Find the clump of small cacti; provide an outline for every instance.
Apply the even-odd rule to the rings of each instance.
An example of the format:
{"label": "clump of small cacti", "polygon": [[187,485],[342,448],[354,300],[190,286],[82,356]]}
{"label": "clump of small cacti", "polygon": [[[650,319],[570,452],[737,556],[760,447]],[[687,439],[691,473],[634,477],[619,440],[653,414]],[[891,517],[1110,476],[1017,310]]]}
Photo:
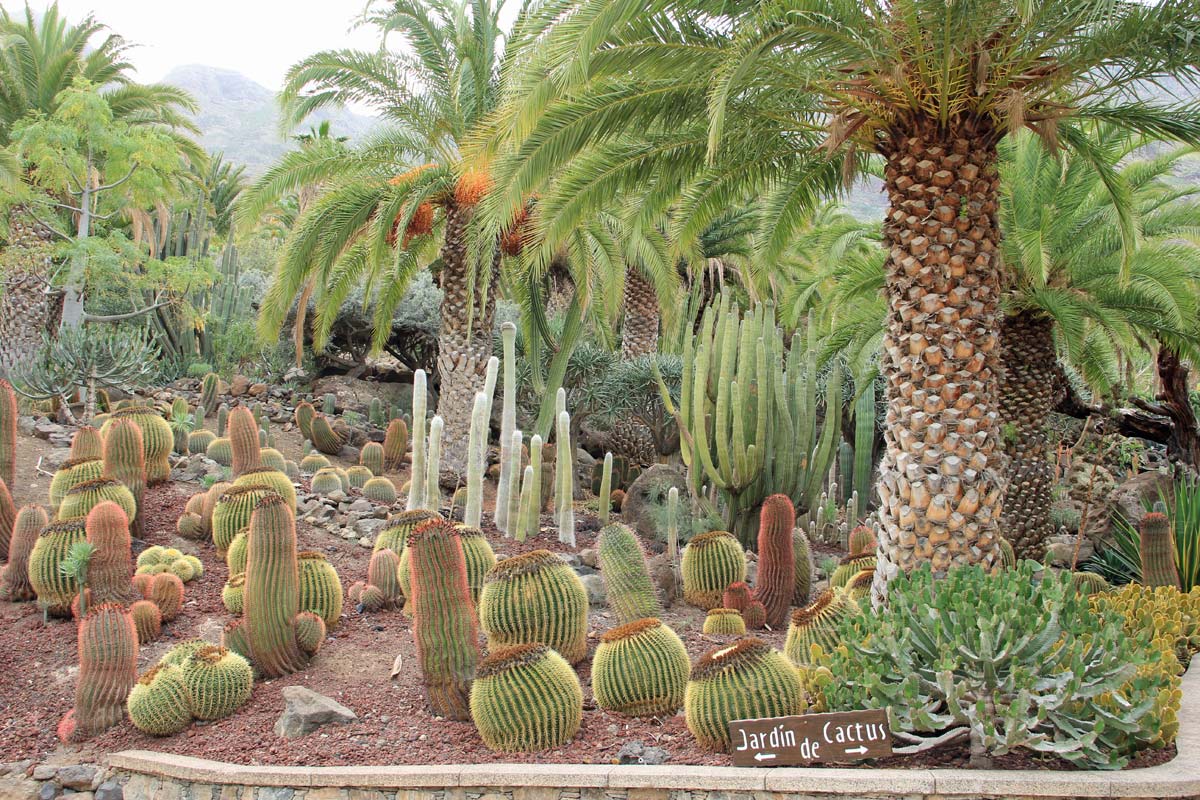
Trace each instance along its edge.
{"label": "clump of small cacti", "polygon": [[320,470],[312,477],[310,484],[310,491],[314,494],[320,496],[328,496],[336,492],[342,492],[342,484],[340,478],[332,468],[328,467]]}
{"label": "clump of small cacti", "polygon": [[580,578],[569,565],[549,551],[538,550],[498,562],[486,576],[479,603],[480,622],[491,650],[521,644],[540,642],[553,648],[574,665],[586,656],[588,596]]}
{"label": "clump of small cacti", "polygon": [[66,519],[87,515],[101,502],[112,502],[119,506],[129,520],[136,516],[137,508],[134,496],[122,482],[105,478],[76,484],[64,497],[59,509],[59,519]]}
{"label": "clump of small cacti", "polygon": [[13,602],[34,600],[37,596],[30,582],[30,556],[37,542],[40,533],[49,523],[48,514],[39,506],[29,505],[21,508],[17,513],[10,542],[8,560],[0,574],[0,594]]}
{"label": "clump of small cacti", "polygon": [[1141,583],[1148,587],[1165,586],[1180,588],[1179,574],[1176,561],[1176,549],[1170,521],[1164,513],[1150,512],[1143,517],[1138,527],[1140,542],[1141,568]]}
{"label": "clump of small cacti", "polygon": [[792,663],[800,667],[812,664],[812,647],[817,644],[826,653],[832,652],[840,642],[839,627],[843,619],[854,613],[856,606],[843,590],[831,589],[825,591],[812,603],[793,612],[787,635],[784,652]]}
{"label": "clump of small cacti", "polygon": [[384,463],[385,459],[383,445],[376,442],[367,442],[363,446],[360,452],[360,465],[370,470],[373,475],[382,475],[384,472]]}
{"label": "clump of small cacti", "polygon": [[162,620],[161,611],[156,604],[149,600],[141,599],[132,603],[129,609],[135,625],[139,645],[144,645],[158,638],[161,632]]}
{"label": "clump of small cacti", "polygon": [[811,542],[803,530],[798,527],[792,531],[794,564],[794,590],[791,604],[798,605],[803,605],[807,603],[811,594],[816,569]]}
{"label": "clump of small cacti", "polygon": [[394,483],[388,477],[378,476],[366,481],[362,488],[363,496],[371,501],[390,505],[396,502],[397,495]]}
{"label": "clump of small cacti", "polygon": [[325,415],[319,414],[314,417],[311,426],[312,435],[311,439],[314,446],[318,451],[327,455],[337,455],[344,444],[344,438],[334,429]]}
{"label": "clump of small cacti", "polygon": [[755,594],[755,598],[764,604],[766,611],[766,625],[779,629],[785,623],[795,589],[793,540],[792,533],[795,526],[795,510],[788,495],[776,494],[768,497],[762,504],[758,537],[759,566]]}
{"label": "clump of small cacti", "polygon": [[[140,511],[147,481],[144,438],[142,428],[132,420],[119,420],[105,426],[103,450],[103,477],[121,482],[131,494],[134,506],[134,512],[128,511],[131,533],[140,538],[143,532],[142,519]],[[62,499],[66,499],[65,492]]]}
{"label": "clump of small cacti", "polygon": [[313,612],[322,618],[327,628],[331,629],[336,626],[341,614],[343,602],[343,589],[337,572],[322,553],[311,551],[305,551],[298,554],[300,585],[300,610]]}
{"label": "clump of small cacti", "polygon": [[662,611],[652,583],[641,544],[632,530],[623,524],[615,523],[606,526],[600,531],[597,547],[601,571],[607,590],[609,604],[616,613],[619,622],[626,623],[641,619],[657,617]]}
{"label": "clump of small cacti", "polygon": [[169,736],[183,731],[192,721],[192,699],[184,680],[182,669],[175,665],[157,665],[141,676],[129,693],[125,706],[132,724],[141,732],[154,736]]}
{"label": "clump of small cacti", "polygon": [[716,608],[708,611],[704,623],[702,631],[704,634],[730,636],[740,636],[746,634],[746,625],[741,613],[735,609],[727,608]]}
{"label": "clump of small cacti", "polygon": [[694,536],[685,548],[681,560],[684,600],[689,604],[704,610],[719,607],[724,591],[730,584],[745,580],[747,567],[745,553],[737,539],[726,531],[713,531]]}
{"label": "clump of small cacti", "polygon": [[733,644],[709,651],[692,666],[684,702],[687,726],[703,749],[726,752],[730,743],[728,725],[735,720],[789,716],[803,713],[806,705],[799,675],[783,655],[756,638],[746,637]]}
{"label": "clump of small cacti", "polygon": [[107,438],[112,426],[119,420],[131,420],[141,428],[145,469],[146,485],[153,486],[168,481],[170,470],[170,457],[174,444],[174,435],[167,421],[155,409],[144,406],[134,406],[114,411],[101,428],[101,434]]}
{"label": "clump of small cacti", "polygon": [[331,463],[328,458],[320,454],[312,453],[304,457],[299,464],[299,468],[302,475],[314,475],[321,470],[330,467]]}
{"label": "clump of small cacti", "polygon": [[206,449],[206,456],[220,465],[228,467],[232,465],[232,449],[231,440],[226,437],[220,437],[212,440]]}
{"label": "clump of small cacti", "polygon": [[246,659],[224,647],[211,645],[197,649],[180,667],[184,683],[192,700],[191,713],[195,718],[203,720],[215,720],[227,717],[249,699],[253,684],[253,671]]}
{"label": "clump of small cacti", "polygon": [[283,497],[294,513],[296,506],[296,490],[291,480],[282,472],[267,466],[263,466],[246,470],[233,482],[233,486],[252,486],[265,488]]}
{"label": "clump of small cacti", "polygon": [[271,490],[258,486],[233,486],[221,494],[213,509],[211,526],[213,542],[219,554],[225,555],[235,536],[249,525],[252,513],[258,502],[265,497],[274,494]]}
{"label": "clump of small cacti", "polygon": [[471,717],[485,744],[491,749],[502,752],[535,752],[565,745],[574,737],[581,724],[583,697],[579,679],[564,658],[543,644],[533,643],[504,648],[494,652],[480,664],[470,698]]}
{"label": "clump of small cacti", "polygon": [[49,616],[65,618],[71,616],[71,603],[79,591],[74,577],[63,573],[60,567],[76,544],[86,540],[85,518],[80,517],[51,523],[42,529],[29,556],[28,569],[29,582],[37,597],[39,607]]}
{"label": "clump of small cacti", "polygon": [[126,698],[136,680],[138,641],[134,621],[124,607],[115,603],[103,603],[92,608],[78,625],[78,648],[80,667],[76,687],[74,708],[59,726],[60,737],[65,741],[79,741],[95,735],[121,722]]}
{"label": "clump of small cacti", "polygon": [[361,489],[374,475],[370,469],[361,465],[354,465],[347,469],[347,475],[349,479],[351,487]]}
{"label": "clump of small cacti", "polygon": [[602,635],[592,663],[592,684],[597,704],[607,710],[631,716],[671,716],[682,706],[690,665],[686,648],[677,634],[655,617],[625,624]]}

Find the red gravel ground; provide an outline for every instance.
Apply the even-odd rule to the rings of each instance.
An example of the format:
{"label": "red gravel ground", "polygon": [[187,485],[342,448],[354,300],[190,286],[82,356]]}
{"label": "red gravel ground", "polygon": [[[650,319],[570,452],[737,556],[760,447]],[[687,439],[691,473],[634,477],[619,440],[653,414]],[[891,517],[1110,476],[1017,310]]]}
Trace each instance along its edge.
{"label": "red gravel ground", "polygon": [[[80,761],[100,760],[104,753],[128,749],[149,749],[245,764],[325,765],[436,764],[500,762],[614,763],[620,746],[632,740],[667,750],[672,764],[729,765],[729,756],[700,751],[680,715],[663,719],[628,719],[596,708],[590,689],[590,657],[578,666],[585,696],[582,730],[566,748],[530,755],[495,754],[484,746],[471,724],[431,717],[424,701],[409,620],[399,611],[360,614],[347,602],[341,621],[306,672],[256,684],[250,701],[230,718],[210,723],[197,722],[175,737],[155,738],[143,735],[126,722],[80,746],[61,746],[55,735],[56,724],[72,705],[77,666],[74,623],[57,619],[44,624],[35,604],[0,601],[0,706],[6,710],[0,722],[0,762],[55,755]],[[178,539],[173,526],[196,484],[169,484],[146,491],[146,543],[173,546],[200,556],[205,574],[187,585],[183,612],[139,655],[139,671],[149,668],[171,646],[191,637],[215,638],[229,617],[219,597],[229,571],[210,545]],[[359,721],[343,726],[329,726],[304,738],[285,740],[274,735],[273,726],[283,707],[282,688],[298,684],[334,698],[358,713]],[[301,523],[298,527],[299,548],[325,552],[346,585],[364,578],[371,550]],[[701,634],[704,613],[683,605],[667,610],[662,618],[682,636],[693,658],[729,640]],[[21,462],[27,471],[16,502],[44,502],[47,477],[34,474],[32,464],[47,447],[40,441],[23,438]],[[898,767],[967,766],[967,748],[952,747],[915,757],[895,757],[877,765]],[[497,552],[509,556],[539,548],[563,551],[552,531],[520,544],[491,531],[487,531]],[[997,766],[1007,768],[1071,769],[1064,761],[1021,754],[998,759]],[[609,612],[592,610],[589,621],[593,649],[599,634],[616,624]],[[580,519],[579,549],[595,545],[595,519]],[[1138,767],[1170,760],[1174,748],[1142,755]],[[784,632],[758,632],[761,639],[782,648]],[[397,654],[403,661],[397,680],[388,677]]]}

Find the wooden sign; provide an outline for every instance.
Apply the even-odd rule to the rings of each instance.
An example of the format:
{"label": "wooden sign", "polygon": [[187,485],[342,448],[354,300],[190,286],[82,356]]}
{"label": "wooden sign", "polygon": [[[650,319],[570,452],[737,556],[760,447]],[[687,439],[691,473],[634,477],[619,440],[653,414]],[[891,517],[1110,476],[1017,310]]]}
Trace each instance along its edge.
{"label": "wooden sign", "polygon": [[731,740],[730,748],[735,766],[792,766],[812,763],[848,761],[889,756],[892,752],[891,736],[886,709],[869,710],[734,721],[729,726]]}

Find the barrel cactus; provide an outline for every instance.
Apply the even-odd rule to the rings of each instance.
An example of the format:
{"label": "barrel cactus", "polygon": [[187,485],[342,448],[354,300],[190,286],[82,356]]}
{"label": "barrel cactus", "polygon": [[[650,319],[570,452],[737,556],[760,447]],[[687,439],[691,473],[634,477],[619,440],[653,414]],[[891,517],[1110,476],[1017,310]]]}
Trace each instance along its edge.
{"label": "barrel cactus", "polygon": [[385,458],[383,445],[376,442],[368,442],[362,446],[360,453],[360,465],[370,469],[374,475],[382,475],[384,471],[384,464]]}
{"label": "barrel cactus", "polygon": [[176,530],[181,538],[192,540],[198,540],[203,539],[206,535],[206,531],[202,516],[199,514],[185,511],[178,519],[176,525]]}
{"label": "barrel cactus", "polygon": [[615,611],[619,622],[628,623],[641,619],[657,617],[661,612],[661,607],[650,578],[643,549],[637,537],[630,528],[619,523],[614,523],[604,527],[600,532],[597,545],[601,574],[606,584],[609,605]]}
{"label": "barrel cactus", "polygon": [[232,447],[230,439],[226,437],[220,437],[211,441],[206,450],[206,456],[222,466],[232,466]]}
{"label": "barrel cactus", "polygon": [[161,612],[157,605],[148,600],[140,599],[132,603],[129,609],[135,625],[139,645],[144,645],[158,638],[161,632],[162,618]]}
{"label": "barrel cactus", "polygon": [[[127,604],[135,599],[131,578],[132,569],[131,540],[127,513],[116,502],[102,501],[91,510],[85,521],[85,539],[95,547],[88,566],[87,583],[92,595],[92,601],[97,604],[111,602]],[[115,484],[127,494],[127,490],[120,484]]]}
{"label": "barrel cactus", "polygon": [[49,499],[52,510],[56,513],[66,492],[76,484],[101,478],[104,472],[104,461],[100,458],[74,458],[63,462],[55,473],[51,480],[49,488]]}
{"label": "barrel cactus", "polygon": [[265,488],[283,497],[294,513],[296,506],[296,490],[291,480],[282,472],[271,467],[264,466],[245,470],[233,483],[234,486],[253,486]]}
{"label": "barrel cactus", "polygon": [[43,528],[30,554],[28,567],[30,584],[37,597],[39,607],[50,616],[69,618],[71,604],[79,589],[73,577],[64,574],[59,567],[67,558],[74,545],[86,540],[86,518],[80,517],[51,523]]}
{"label": "barrel cactus", "polygon": [[1017,561],[1015,551],[1011,543],[1006,538],[1000,537],[1001,561],[1003,568],[1008,569],[1012,569],[1016,567]]}
{"label": "barrel cactus", "polygon": [[311,403],[307,401],[301,401],[296,407],[294,414],[295,421],[303,436],[307,439],[312,439],[312,432],[311,423],[316,414],[315,409]]}
{"label": "barrel cactus", "polygon": [[249,699],[253,684],[253,671],[246,659],[222,646],[210,646],[197,649],[180,667],[185,685],[192,700],[191,715],[202,720],[215,720],[227,717]]}
{"label": "barrel cactus", "polygon": [[144,406],[134,406],[114,411],[101,429],[101,434],[107,438],[112,427],[119,420],[131,420],[141,429],[145,467],[146,485],[152,486],[165,482],[169,479],[170,467],[170,457],[174,444],[174,435],[166,419],[155,409]]}
{"label": "barrel cactus", "polygon": [[235,478],[244,474],[248,471],[262,467],[259,433],[259,426],[251,410],[243,405],[232,409],[228,418],[228,437],[230,441],[232,471]]}
{"label": "barrel cactus", "polygon": [[103,603],[92,608],[78,625],[78,648],[80,667],[76,687],[74,708],[60,732],[64,741],[79,741],[97,734],[121,722],[126,699],[136,680],[138,644],[136,628],[132,618],[125,608],[115,603]]}
{"label": "barrel cactus", "polygon": [[129,693],[125,706],[132,724],[141,732],[154,736],[169,736],[184,730],[192,721],[192,699],[183,678],[183,670],[177,665],[159,665],[152,668],[140,677]]}
{"label": "barrel cactus", "polygon": [[785,644],[785,653],[790,661],[798,666],[810,665],[813,659],[812,646],[818,644],[824,653],[831,653],[840,642],[839,627],[842,621],[855,612],[857,606],[842,589],[831,589],[824,592],[811,604],[793,612]]}
{"label": "barrel cactus", "polygon": [[782,654],[753,637],[746,637],[732,644],[709,651],[693,664],[686,689],[684,705],[687,725],[702,748],[722,752],[728,750],[730,743],[728,725],[736,720],[789,716],[801,713],[807,708],[799,674]]}
{"label": "barrel cactus", "polygon": [[1082,593],[1090,596],[1104,592],[1111,588],[1107,580],[1102,576],[1093,572],[1080,571],[1073,573],[1073,581],[1076,588]]}
{"label": "barrel cactus", "polygon": [[210,372],[203,377],[201,384],[201,394],[200,405],[203,407],[206,414],[210,414],[217,409],[219,392],[219,379],[216,374]]}
{"label": "barrel cactus", "polygon": [[746,632],[746,625],[741,613],[734,609],[724,608],[716,608],[708,611],[703,626],[703,633],[709,635],[732,636],[743,636]]}
{"label": "barrel cactus", "polygon": [[344,444],[344,438],[335,430],[325,415],[317,414],[313,419],[311,425],[312,436],[311,440],[315,448],[320,452],[327,455],[337,455]]}
{"label": "barrel cactus", "polygon": [[299,468],[302,475],[314,475],[323,469],[330,467],[331,463],[328,458],[320,454],[312,453],[303,457],[299,464]]}
{"label": "barrel cactus", "polygon": [[102,478],[77,484],[65,495],[59,509],[59,519],[66,519],[88,515],[94,507],[103,502],[111,502],[119,506],[127,518],[131,520],[137,515],[137,506],[133,495],[125,485],[119,481],[106,478]]}
{"label": "barrel cactus", "polygon": [[321,617],[328,629],[336,626],[341,614],[343,602],[343,592],[341,582],[333,566],[321,552],[305,551],[298,554],[300,585],[300,609],[314,613]]}
{"label": "barrel cactus", "polygon": [[795,590],[793,532],[795,525],[795,510],[788,495],[776,494],[766,498],[761,509],[758,536],[758,571],[755,596],[765,607],[767,614],[767,625],[780,629],[785,623]]}
{"label": "barrel cactus", "polygon": [[269,495],[276,495],[271,490],[258,486],[233,486],[223,493],[214,507],[211,526],[213,541],[218,553],[224,555],[227,551],[236,535],[248,526],[254,509],[258,502]]}
{"label": "barrel cactus", "polygon": [[192,455],[206,455],[209,447],[218,437],[212,432],[205,429],[199,429],[189,433],[187,445],[188,453]]}
{"label": "barrel cactus", "polygon": [[400,557],[390,550],[385,549],[374,552],[369,562],[366,585],[357,601],[364,611],[373,611],[394,607],[400,603],[404,597],[398,577],[400,565]]}
{"label": "barrel cactus", "polygon": [[164,572],[154,576],[152,580],[149,599],[159,607],[164,622],[169,622],[175,619],[182,610],[184,595],[184,586],[182,580],[172,572]]}
{"label": "barrel cactus", "polygon": [[606,710],[635,717],[654,716],[671,716],[682,706],[690,667],[688,653],[682,641],[674,631],[656,618],[648,618],[623,625],[602,635],[592,663],[592,686],[597,704]]}
{"label": "barrel cactus", "polygon": [[752,600],[741,613],[743,619],[748,630],[760,630],[766,626],[766,610],[764,605],[760,602],[756,600]]}
{"label": "barrel cactus", "polygon": [[477,604],[484,582],[485,576],[497,562],[493,549],[481,530],[460,524],[455,526],[461,538],[466,564],[468,583],[470,591],[472,602]]}
{"label": "barrel cactus", "polygon": [[723,531],[714,531],[694,536],[685,548],[681,560],[681,566],[685,602],[704,610],[719,607],[724,591],[730,584],[745,580],[747,572],[745,553],[737,539],[730,533]]}
{"label": "barrel cactus", "polygon": [[97,428],[86,425],[77,429],[71,440],[69,458],[74,460],[87,459],[101,459],[103,455],[103,438]]}
{"label": "barrel cactus", "polygon": [[0,594],[14,602],[34,600],[37,596],[30,580],[30,557],[41,532],[49,523],[48,514],[39,506],[23,506],[17,513],[10,543],[8,560],[0,574]]}
{"label": "barrel cactus", "polygon": [[864,554],[874,554],[877,547],[877,539],[874,531],[871,527],[864,525],[859,525],[849,533],[847,542],[848,546],[848,552],[853,555]]}
{"label": "barrel cactus", "polygon": [[1165,586],[1180,588],[1180,582],[1176,559],[1176,549],[1169,518],[1165,514],[1157,512],[1150,512],[1143,517],[1138,527],[1140,541],[1141,571],[1142,584],[1150,587]]}
{"label": "barrel cactus", "polygon": [[372,501],[390,505],[396,502],[397,495],[394,483],[388,477],[378,476],[366,481],[362,488],[363,496]]}
{"label": "barrel cactus", "polygon": [[487,637],[489,650],[536,642],[551,646],[573,665],[582,660],[587,653],[587,593],[578,575],[560,558],[549,551],[538,550],[501,561],[486,575],[479,603],[480,623]]}
{"label": "barrel cactus", "polygon": [[336,492],[342,492],[342,484],[340,479],[336,473],[332,468],[327,467],[320,470],[312,477],[310,484],[310,489],[313,494],[321,496],[328,496]]}
{"label": "barrel cactus", "polygon": [[131,493],[135,509],[132,513],[128,512],[132,534],[140,538],[144,532],[140,512],[147,480],[145,445],[142,427],[134,421],[122,419],[105,426],[103,453],[103,477],[121,482]]}
{"label": "barrel cactus", "polygon": [[408,446],[408,429],[403,419],[396,418],[391,420],[388,424],[383,445],[384,453],[384,466],[386,470],[397,470],[403,462]]}
{"label": "barrel cactus", "polygon": [[347,469],[347,474],[349,478],[351,487],[361,489],[366,483],[374,477],[374,473],[368,468],[360,465],[355,465]]}
{"label": "barrel cactus", "polygon": [[565,745],[573,738],[581,725],[583,697],[579,679],[563,657],[543,644],[531,643],[504,648],[493,653],[480,664],[470,697],[471,718],[488,748],[501,752],[536,752]]}
{"label": "barrel cactus", "polygon": [[851,554],[844,557],[839,561],[839,565],[830,576],[829,583],[830,588],[844,588],[855,575],[866,569],[874,569],[876,565],[876,557],[874,553],[857,555]]}
{"label": "barrel cactus", "polygon": [[231,575],[223,587],[221,595],[223,604],[229,613],[235,615],[241,615],[244,610],[244,597],[245,577],[244,572]]}
{"label": "barrel cactus", "polygon": [[402,554],[405,547],[408,535],[420,525],[430,520],[441,519],[440,515],[436,512],[423,509],[405,511],[390,517],[386,525],[377,536],[373,548],[374,552],[384,549],[391,550],[398,555]]}

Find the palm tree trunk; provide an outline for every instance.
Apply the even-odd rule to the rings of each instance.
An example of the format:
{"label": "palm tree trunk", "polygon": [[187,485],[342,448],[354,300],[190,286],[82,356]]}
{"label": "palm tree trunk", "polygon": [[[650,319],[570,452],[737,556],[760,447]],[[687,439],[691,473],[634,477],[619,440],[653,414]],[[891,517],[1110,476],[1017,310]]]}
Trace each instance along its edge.
{"label": "palm tree trunk", "polygon": [[444,420],[441,463],[443,472],[460,476],[465,474],[470,423],[475,394],[483,389],[487,362],[492,355],[492,338],[495,286],[498,270],[494,259],[489,274],[478,275],[472,292],[468,289],[467,231],[472,209],[459,207],[452,202],[447,208],[445,237],[441,253],[442,263],[440,281],[443,292],[437,362],[440,382],[437,412]]}
{"label": "palm tree trunk", "polygon": [[624,289],[624,315],[622,329],[622,358],[630,359],[656,352],[659,332],[660,310],[657,295],[653,286],[638,269],[631,266],[626,269]]}
{"label": "palm tree trunk", "polygon": [[956,565],[978,563],[991,571],[1000,565],[999,515],[1002,491],[999,473],[998,374],[999,363],[998,308],[1000,281],[996,135],[986,123],[959,122],[953,135],[942,134],[934,121],[917,121],[906,133],[896,132],[882,149],[887,159],[885,182],[890,204],[883,231],[889,246],[886,282],[889,311],[880,367],[887,382],[887,420],[878,491],[881,500],[878,561],[874,594],[881,601],[892,577],[928,562],[937,576]]}
{"label": "palm tree trunk", "polygon": [[1002,431],[1005,453],[1008,459],[1006,488],[1001,519],[1001,533],[1010,541],[1018,557],[1040,561],[1044,558],[1048,541],[1054,530],[1050,516],[1053,469],[1048,457],[1045,423],[1050,412],[1057,403],[1065,378],[1057,362],[1052,320],[1028,310],[1004,317],[1001,329],[1003,375],[1000,384]]}
{"label": "palm tree trunk", "polygon": [[9,268],[4,276],[0,299],[0,376],[8,375],[17,364],[39,351],[45,335],[57,330],[61,314],[63,295],[47,281],[53,266],[47,244],[54,235],[50,230],[27,215],[22,207],[16,206],[9,213],[9,242],[6,255]]}

